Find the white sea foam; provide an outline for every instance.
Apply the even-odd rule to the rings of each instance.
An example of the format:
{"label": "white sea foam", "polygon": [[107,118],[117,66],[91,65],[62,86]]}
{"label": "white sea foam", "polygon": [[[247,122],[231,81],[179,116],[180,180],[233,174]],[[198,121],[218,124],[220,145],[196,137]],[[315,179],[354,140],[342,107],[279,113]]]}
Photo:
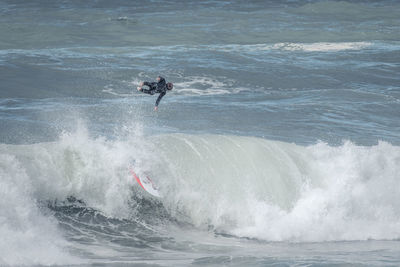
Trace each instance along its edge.
{"label": "white sea foam", "polygon": [[174,88],[173,92],[176,92],[181,95],[216,95],[231,94],[235,94],[240,92],[246,90],[245,88],[238,88],[233,87],[233,81],[226,79],[221,79],[197,76],[184,77],[184,81],[174,83]]}
{"label": "white sea foam", "polygon": [[136,58],[149,57],[155,54],[162,54],[166,52],[178,52],[205,51],[238,52],[285,50],[289,51],[324,52],[334,52],[348,50],[374,49],[395,50],[399,49],[400,43],[395,41],[380,42],[362,41],[356,42],[314,42],[308,43],[296,42],[263,43],[255,44],[242,44],[188,45],[159,46],[143,47],[139,46],[133,47],[84,47],[41,49],[8,49],[0,50],[0,56],[10,56],[21,55],[33,57],[40,57],[44,56],[56,60],[64,58],[97,58],[101,59],[114,58],[118,56],[122,56],[130,58]]}
{"label": "white sea foam", "polygon": [[[36,204],[37,200],[34,196],[35,187],[40,186],[32,181],[29,173],[29,169],[16,157],[4,151],[5,146],[0,146],[0,194],[2,198],[0,205],[0,265],[26,265],[39,264],[44,265],[82,263],[84,262],[70,255],[66,250],[69,245],[58,231],[56,224],[51,218],[43,214]],[[25,155],[29,157],[33,155]]]}
{"label": "white sea foam", "polygon": [[278,43],[273,45],[271,49],[276,49],[292,51],[296,51],[317,52],[335,52],[349,50],[359,50],[367,48],[372,46],[372,43],[368,42],[338,42],[334,43],[324,42],[317,43]]}
{"label": "white sea foam", "polygon": [[286,43],[264,44],[240,45],[236,44],[226,45],[217,45],[209,46],[209,50],[212,50],[228,52],[239,52],[243,53],[250,52],[254,52],[271,51],[278,50],[293,51],[316,52],[335,52],[349,50],[359,50],[372,47],[375,48],[381,47],[377,44],[369,42],[327,42],[305,43],[298,43],[284,42]]}

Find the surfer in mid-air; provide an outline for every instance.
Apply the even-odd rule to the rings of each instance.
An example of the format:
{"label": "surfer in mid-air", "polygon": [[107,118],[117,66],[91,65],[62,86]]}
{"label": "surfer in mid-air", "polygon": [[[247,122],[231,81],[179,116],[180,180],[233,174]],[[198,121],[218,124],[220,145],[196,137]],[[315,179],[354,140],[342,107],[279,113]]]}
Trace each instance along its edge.
{"label": "surfer in mid-air", "polygon": [[[157,82],[141,82],[139,87],[137,87],[137,90],[142,92],[148,94],[152,95],[156,93],[160,93],[156,101],[154,110],[156,111],[158,110],[158,106],[163,96],[165,96],[166,92],[173,89],[173,84],[169,82],[170,83],[166,83],[165,79],[163,77],[159,76],[157,78]],[[146,89],[142,87],[146,86],[150,89]]]}

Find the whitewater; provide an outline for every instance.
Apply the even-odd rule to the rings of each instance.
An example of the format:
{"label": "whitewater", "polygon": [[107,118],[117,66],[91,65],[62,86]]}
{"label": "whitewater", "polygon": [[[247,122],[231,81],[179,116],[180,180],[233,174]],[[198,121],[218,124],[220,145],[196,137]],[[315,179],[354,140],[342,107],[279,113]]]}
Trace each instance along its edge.
{"label": "whitewater", "polygon": [[[0,266],[7,266],[277,266],[398,266],[400,262],[400,37],[399,3],[395,1],[206,1],[98,1],[92,2],[54,1],[0,1]],[[161,101],[158,112],[152,111],[156,97],[137,93],[136,86],[142,81],[154,81],[159,74],[175,85]],[[140,175],[150,176],[163,197],[153,197],[140,187],[130,173],[131,167]]]}

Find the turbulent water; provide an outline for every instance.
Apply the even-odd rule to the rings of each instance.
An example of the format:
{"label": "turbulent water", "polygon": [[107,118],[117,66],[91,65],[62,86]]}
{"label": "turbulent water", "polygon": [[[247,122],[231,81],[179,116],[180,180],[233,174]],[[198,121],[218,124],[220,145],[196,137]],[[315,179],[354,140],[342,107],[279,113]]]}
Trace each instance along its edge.
{"label": "turbulent water", "polygon": [[[396,1],[289,1],[109,1],[12,1],[0,0],[0,265],[54,265],[227,266],[399,266],[400,260],[400,3]],[[144,80],[154,80],[160,74],[176,86],[162,99],[158,112],[152,111],[156,97],[136,92],[137,83]],[[160,190],[161,198],[153,197],[138,186],[129,172],[130,167],[142,175],[149,175]]]}

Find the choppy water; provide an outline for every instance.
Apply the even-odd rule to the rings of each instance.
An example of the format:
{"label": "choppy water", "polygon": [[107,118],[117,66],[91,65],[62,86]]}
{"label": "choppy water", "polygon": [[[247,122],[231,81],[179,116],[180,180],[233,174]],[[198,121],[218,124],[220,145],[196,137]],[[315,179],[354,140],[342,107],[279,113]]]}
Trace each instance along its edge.
{"label": "choppy water", "polygon": [[[128,264],[143,266],[266,266],[271,265],[294,266],[346,265],[367,266],[395,266],[400,264],[400,16],[400,3],[396,1],[158,1],[0,1],[0,197],[0,265],[57,265]],[[136,92],[137,83],[144,80],[154,80],[158,74],[175,83],[175,88],[164,97],[156,114],[153,110],[155,98]],[[128,172],[132,164],[139,173],[151,175],[164,197],[157,199],[140,190]]]}

